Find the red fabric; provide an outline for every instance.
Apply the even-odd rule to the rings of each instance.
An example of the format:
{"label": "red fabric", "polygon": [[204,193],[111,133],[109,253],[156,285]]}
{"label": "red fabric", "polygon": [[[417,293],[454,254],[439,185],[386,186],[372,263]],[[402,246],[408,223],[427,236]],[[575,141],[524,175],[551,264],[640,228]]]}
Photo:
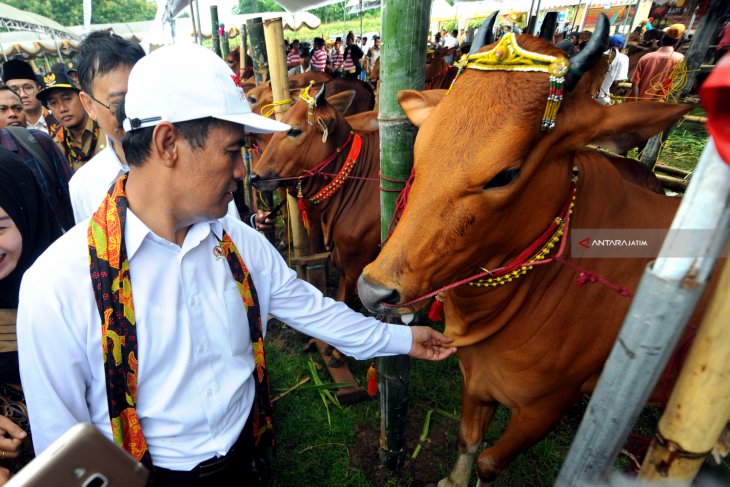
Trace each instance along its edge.
{"label": "red fabric", "polygon": [[730,165],[730,55],[726,54],[720,61],[700,89],[701,102],[707,113],[708,118],[707,127],[714,140],[718,152],[722,159]]}

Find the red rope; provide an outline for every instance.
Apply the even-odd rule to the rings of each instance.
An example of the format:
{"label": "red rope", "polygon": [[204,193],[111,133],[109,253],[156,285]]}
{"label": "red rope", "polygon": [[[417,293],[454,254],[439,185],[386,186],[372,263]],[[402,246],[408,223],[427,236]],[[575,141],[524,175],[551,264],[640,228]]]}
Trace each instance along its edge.
{"label": "red rope", "polygon": [[[321,170],[340,155],[345,147],[353,140],[354,135],[351,131],[348,137],[343,144],[336,149],[331,155],[326,158],[320,163],[311,169],[305,169],[303,175],[296,178],[297,179],[304,177],[309,177],[320,174]],[[285,179],[291,179],[290,177]]]}

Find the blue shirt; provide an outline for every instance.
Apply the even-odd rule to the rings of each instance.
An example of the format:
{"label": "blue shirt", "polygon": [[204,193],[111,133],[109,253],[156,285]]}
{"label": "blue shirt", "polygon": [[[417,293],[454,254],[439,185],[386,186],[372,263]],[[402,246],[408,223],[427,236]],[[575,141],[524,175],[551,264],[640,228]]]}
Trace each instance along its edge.
{"label": "blue shirt", "polygon": [[0,145],[6,149],[16,153],[32,171],[48,201],[50,207],[64,230],[68,230],[74,225],[74,221],[69,191],[68,183],[73,173],[70,166],[58,147],[47,133],[32,129],[29,130],[39,144],[41,149],[47,154],[55,173],[52,178],[48,173],[44,165],[17,143],[6,129],[0,129]]}

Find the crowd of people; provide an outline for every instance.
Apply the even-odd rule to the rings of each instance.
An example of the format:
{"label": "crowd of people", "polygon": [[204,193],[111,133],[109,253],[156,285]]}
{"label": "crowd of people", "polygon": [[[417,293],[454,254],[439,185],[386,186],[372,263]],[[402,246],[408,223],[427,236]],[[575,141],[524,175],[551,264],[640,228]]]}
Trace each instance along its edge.
{"label": "crowd of people", "polygon": [[379,72],[376,67],[380,56],[381,41],[379,35],[374,35],[370,41],[367,36],[357,36],[351,31],[346,35],[344,45],[341,37],[337,37],[328,44],[323,37],[315,37],[311,45],[307,42],[302,43],[297,39],[285,42],[286,60],[290,76],[309,71],[319,71],[349,79],[358,79],[375,84],[378,80]]}

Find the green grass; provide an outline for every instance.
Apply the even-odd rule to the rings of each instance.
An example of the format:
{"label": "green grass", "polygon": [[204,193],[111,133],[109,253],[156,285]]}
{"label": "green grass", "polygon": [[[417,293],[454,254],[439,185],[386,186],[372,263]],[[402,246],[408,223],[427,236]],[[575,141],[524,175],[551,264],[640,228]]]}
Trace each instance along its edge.
{"label": "green grass", "polygon": [[[284,487],[304,485],[319,487],[351,486],[356,487],[417,487],[433,484],[448,474],[456,459],[458,423],[454,418],[460,415],[462,379],[457,360],[451,358],[439,363],[411,360],[410,365],[408,428],[405,464],[400,472],[391,472],[378,465],[378,440],[380,432],[380,405],[378,399],[340,408],[330,406],[331,428],[328,423],[327,414],[317,389],[311,386],[312,381],[294,390],[276,402],[274,422],[277,434],[277,454],[274,459],[271,487]],[[588,401],[586,396],[579,404],[570,409],[554,431],[532,448],[519,456],[496,482],[496,487],[542,487],[553,483],[566,456]],[[309,375],[308,361],[311,357],[319,362],[318,356],[300,352],[305,342],[290,330],[273,327],[268,341],[267,356],[274,398]],[[509,421],[510,411],[500,406],[484,438],[484,445],[493,445]],[[634,432],[648,438],[652,436],[660,414],[659,408],[651,407],[642,413]],[[349,368],[360,384],[364,385],[369,361],[348,360]],[[433,411],[427,435],[416,458],[411,458],[417,446],[429,411]],[[622,470],[631,462],[626,455],[619,455],[615,465],[618,470]],[[323,368],[318,374],[325,384],[332,382]],[[474,469],[470,486],[476,484],[476,474]],[[719,469],[727,475],[728,469],[726,465]]]}

